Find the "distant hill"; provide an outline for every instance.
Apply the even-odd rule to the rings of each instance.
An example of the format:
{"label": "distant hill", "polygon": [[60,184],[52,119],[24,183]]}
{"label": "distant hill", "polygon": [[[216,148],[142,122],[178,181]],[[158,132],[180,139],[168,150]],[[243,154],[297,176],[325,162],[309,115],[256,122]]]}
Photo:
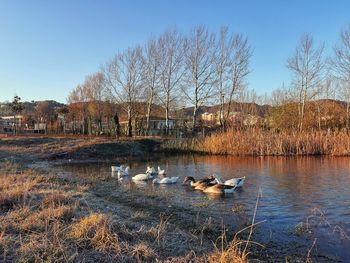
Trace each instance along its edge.
{"label": "distant hill", "polygon": [[[54,109],[59,108],[65,105],[65,104],[57,102],[53,100],[48,100],[44,101],[37,101],[27,102],[23,102],[24,108],[24,112],[27,113],[34,113],[35,111],[35,107],[41,102],[47,102],[48,104],[49,109]],[[11,103],[7,102],[9,103],[1,103],[0,106],[0,116],[7,116],[12,114],[12,112],[9,105]]]}
{"label": "distant hill", "polygon": [[[267,115],[268,111],[271,107],[270,105],[261,105],[254,103],[248,103],[232,102],[231,107],[231,111],[236,112],[243,112],[248,114],[257,115],[261,117],[265,117]],[[218,113],[220,110],[221,105],[215,105],[211,106],[203,106],[199,107],[198,112],[198,116],[206,112],[213,113]],[[187,118],[192,117],[194,107],[189,107],[182,109],[184,110],[184,114]],[[224,103],[224,110],[226,111],[228,107],[228,103]]]}

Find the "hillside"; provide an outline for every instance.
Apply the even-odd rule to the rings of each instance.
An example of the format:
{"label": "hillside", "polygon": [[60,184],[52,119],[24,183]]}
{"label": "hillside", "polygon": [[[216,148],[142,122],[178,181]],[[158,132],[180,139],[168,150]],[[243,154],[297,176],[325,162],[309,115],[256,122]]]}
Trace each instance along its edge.
{"label": "hillside", "polygon": [[[37,105],[42,102],[46,102],[48,103],[48,107],[50,110],[53,109],[59,108],[65,105],[65,104],[52,100],[48,100],[44,101],[39,101],[23,102],[24,108],[24,112],[27,113],[34,113]],[[0,116],[4,116],[11,115],[12,113],[9,103],[1,103],[0,106]]]}

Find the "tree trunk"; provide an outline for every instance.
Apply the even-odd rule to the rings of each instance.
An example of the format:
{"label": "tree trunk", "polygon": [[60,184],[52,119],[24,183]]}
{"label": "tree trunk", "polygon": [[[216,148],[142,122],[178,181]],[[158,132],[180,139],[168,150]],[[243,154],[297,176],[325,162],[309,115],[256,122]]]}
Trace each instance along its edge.
{"label": "tree trunk", "polygon": [[92,134],[92,123],[90,115],[88,118],[88,133],[90,137]]}
{"label": "tree trunk", "polygon": [[195,104],[193,112],[192,120],[193,128],[193,132],[194,132],[196,125],[197,121],[196,117],[198,109],[198,108],[197,104]]}
{"label": "tree trunk", "polygon": [[63,118],[63,133],[65,136],[66,132],[66,124],[65,115]]}
{"label": "tree trunk", "polygon": [[115,113],[114,117],[113,117],[115,125],[115,128],[116,136],[119,137],[121,133],[120,134],[120,129],[119,118],[117,113]]}
{"label": "tree trunk", "polygon": [[[303,126],[305,110],[305,106],[307,95],[307,91],[306,87],[303,90],[303,95],[302,99],[300,115],[299,132],[302,132],[303,130]],[[306,86],[306,84],[304,85]]]}
{"label": "tree trunk", "polygon": [[304,100],[301,106],[301,112],[299,126],[299,132],[302,132],[303,128],[303,127],[304,111],[305,103]]}
{"label": "tree trunk", "polygon": [[127,135],[128,137],[132,137],[132,119],[130,106],[128,106],[128,120]]}
{"label": "tree trunk", "polygon": [[166,137],[169,133],[169,107],[167,104],[165,111],[166,109],[166,124],[165,122],[166,129],[165,131]]}
{"label": "tree trunk", "polygon": [[233,96],[237,88],[235,83],[235,81],[232,85],[231,91],[228,99],[229,99],[227,108],[226,119],[227,121],[229,118],[229,116],[231,111]]}
{"label": "tree trunk", "polygon": [[192,123],[193,125],[193,133],[196,127],[197,122],[197,118],[195,117],[197,117],[198,105],[199,101],[198,96],[198,79],[196,76],[195,81],[195,92],[194,96],[195,95],[193,115]]}
{"label": "tree trunk", "polygon": [[102,131],[102,120],[100,117],[97,122],[98,122],[98,132],[101,133]]}
{"label": "tree trunk", "polygon": [[146,134],[149,135],[150,123],[150,118],[151,110],[153,101],[153,97],[154,95],[152,90],[148,103],[147,108],[146,123]]}

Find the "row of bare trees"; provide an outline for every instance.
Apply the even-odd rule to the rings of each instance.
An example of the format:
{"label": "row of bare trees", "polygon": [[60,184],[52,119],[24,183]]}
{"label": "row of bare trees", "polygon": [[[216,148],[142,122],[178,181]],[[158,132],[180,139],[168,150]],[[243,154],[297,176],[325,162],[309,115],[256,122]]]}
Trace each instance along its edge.
{"label": "row of bare trees", "polygon": [[[128,120],[127,136],[132,136],[132,121],[135,115],[135,106],[138,101],[146,104],[146,129],[149,129],[150,117],[152,113],[152,104],[161,105],[164,109],[164,115],[167,131],[169,127],[169,119],[173,111],[186,105],[193,107],[192,127],[196,127],[199,107],[207,103],[217,103],[226,96],[225,102],[229,105],[225,113],[229,116],[231,102],[237,92],[245,87],[246,77],[249,73],[249,64],[252,53],[247,37],[231,32],[228,27],[222,27],[219,32],[212,32],[203,26],[196,26],[188,34],[184,34],[174,29],[166,31],[158,37],[150,38],[146,44],[142,46],[131,47],[117,54],[109,61],[103,65],[100,72],[88,77],[85,82],[74,89],[69,96],[69,104],[80,102],[87,106],[91,101],[113,101],[121,107]],[[98,102],[94,104],[96,114],[88,114],[89,110],[81,105],[76,114],[88,123],[92,121],[91,116],[100,121],[101,117],[96,113],[101,113]]]}
{"label": "row of bare trees", "polygon": [[[350,24],[347,29],[343,30],[340,34],[340,41],[333,49],[331,56],[326,57],[324,44],[317,45],[314,40],[311,34],[306,34],[301,37],[300,41],[293,54],[287,61],[287,66],[292,75],[291,85],[272,92],[270,99],[271,104],[280,108],[275,111],[274,118],[280,120],[280,126],[296,129],[301,132],[306,128],[305,123],[310,123],[310,119],[317,119],[318,130],[327,125],[322,125],[322,122],[327,123],[330,119],[339,117],[340,109],[335,107],[334,102],[331,108],[329,99],[345,101],[346,105],[345,128],[349,129],[350,87]],[[285,115],[284,119],[282,113],[286,111],[290,113]],[[338,125],[342,122],[339,118]],[[296,109],[296,113],[294,114],[294,109]],[[333,113],[331,109],[333,106]]]}
{"label": "row of bare trees", "polygon": [[105,117],[107,120],[107,125],[111,127],[113,121],[118,133],[119,133],[118,128],[119,122],[114,120],[118,120],[118,116],[116,114],[116,109],[114,103],[111,102],[107,93],[104,75],[100,72],[87,76],[83,84],[76,87],[68,96],[68,104],[69,106],[68,111],[61,112],[61,115],[65,116],[69,113],[70,120],[73,124],[72,129],[74,133],[78,130],[84,134],[92,134],[93,130],[92,125],[96,124],[95,132],[100,133],[103,131],[102,122]]}
{"label": "row of bare trees", "polygon": [[[146,131],[150,128],[153,105],[160,105],[164,110],[164,119],[168,130],[170,117],[175,109],[192,106],[192,127],[196,128],[199,107],[209,104],[220,104],[220,123],[222,127],[228,121],[235,100],[239,99],[255,103],[262,100],[254,90],[247,91],[247,77],[251,70],[249,65],[253,52],[246,36],[234,33],[227,27],[223,27],[216,33],[203,26],[197,26],[185,34],[174,29],[166,31],[158,37],[152,37],[143,45],[132,47],[118,53],[101,67],[100,72],[88,76],[83,84],[75,88],[69,96],[69,105],[75,105],[75,117],[84,121],[86,129],[91,131],[91,122],[98,123],[99,130],[102,130],[102,117],[118,118],[115,108],[111,107],[106,113],[105,102],[118,105],[127,119],[127,135],[131,137],[133,130],[133,120],[140,102],[145,107]],[[283,126],[300,131],[310,128],[310,119],[316,120],[319,129],[328,125],[332,117],[342,110],[328,105],[327,99],[346,101],[345,127],[349,129],[350,101],[350,25],[340,33],[340,40],[331,57],[325,57],[325,44],[317,45],[311,34],[303,35],[293,54],[287,59],[287,66],[293,76],[290,85],[273,91],[270,96],[265,96],[263,102],[274,106],[270,113],[271,127]]]}

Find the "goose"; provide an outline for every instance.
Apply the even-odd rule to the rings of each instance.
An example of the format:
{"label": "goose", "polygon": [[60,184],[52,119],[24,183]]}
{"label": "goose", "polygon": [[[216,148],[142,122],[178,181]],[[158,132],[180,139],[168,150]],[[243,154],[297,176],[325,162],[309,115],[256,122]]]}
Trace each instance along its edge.
{"label": "goose", "polygon": [[158,175],[165,175],[166,174],[165,170],[161,170],[160,166],[158,166]]}
{"label": "goose", "polygon": [[122,169],[120,170],[123,176],[128,176],[130,171],[130,167],[128,165],[123,171]]}
{"label": "goose", "polygon": [[113,173],[120,171],[121,171],[121,172],[123,176],[128,176],[129,174],[130,168],[128,165],[124,170],[124,165],[120,165],[122,166],[111,166],[112,172]]}
{"label": "goose", "polygon": [[179,177],[166,177],[162,179],[156,178],[153,180],[153,184],[172,184],[177,182]]}
{"label": "goose", "polygon": [[221,184],[215,184],[215,185],[208,187],[202,191],[205,193],[218,194],[226,194],[233,193],[236,187],[236,186]]}
{"label": "goose", "polygon": [[242,187],[243,185],[245,180],[245,176],[238,178],[234,178],[227,180],[224,182],[223,183],[219,177],[216,177],[215,180],[219,183],[217,184],[231,185],[229,186]]}
{"label": "goose", "polygon": [[118,170],[117,174],[118,176],[117,177],[119,181],[122,181],[123,179],[123,175],[121,170]]}
{"label": "goose", "polygon": [[157,174],[156,169],[155,171],[154,167],[147,166],[146,172],[144,173],[148,174],[153,175]]}
{"label": "goose", "polygon": [[196,187],[203,183],[209,183],[214,180],[215,180],[215,177],[213,175],[209,175],[211,176],[208,176],[204,178],[197,181],[191,176],[186,176],[183,182],[183,184],[187,184],[185,183],[190,182],[191,187]]}
{"label": "goose", "polygon": [[146,181],[153,178],[153,176],[147,173],[145,174],[138,174],[133,177],[132,176],[132,180],[137,181]]}
{"label": "goose", "polygon": [[111,166],[111,170],[112,172],[116,172],[122,168],[124,166],[122,165],[120,166]]}
{"label": "goose", "polygon": [[218,183],[216,182],[218,181],[213,180],[215,181],[205,182],[203,182],[194,187],[195,190],[199,190],[203,191],[209,187],[213,186]]}

